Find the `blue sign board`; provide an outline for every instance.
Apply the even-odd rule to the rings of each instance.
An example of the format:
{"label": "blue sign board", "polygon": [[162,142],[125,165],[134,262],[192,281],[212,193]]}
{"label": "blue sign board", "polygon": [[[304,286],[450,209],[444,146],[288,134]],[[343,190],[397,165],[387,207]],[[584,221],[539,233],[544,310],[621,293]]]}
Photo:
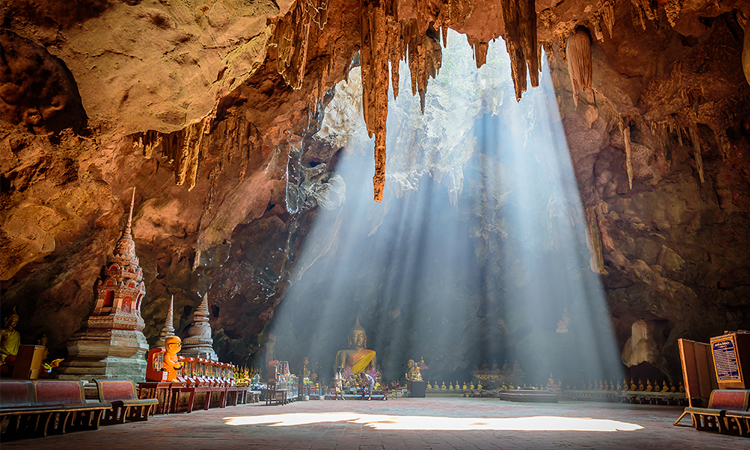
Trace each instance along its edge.
{"label": "blue sign board", "polygon": [[712,348],[717,376],[718,381],[741,381],[734,340],[732,337],[726,337],[728,338],[712,341]]}

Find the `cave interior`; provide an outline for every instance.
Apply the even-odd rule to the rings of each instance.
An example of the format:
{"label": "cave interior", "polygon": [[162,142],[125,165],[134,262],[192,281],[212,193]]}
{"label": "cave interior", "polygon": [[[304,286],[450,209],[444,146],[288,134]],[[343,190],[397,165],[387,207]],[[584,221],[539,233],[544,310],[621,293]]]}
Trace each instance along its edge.
{"label": "cave interior", "polygon": [[294,1],[186,0],[8,0],[0,8],[0,243],[0,275],[3,318],[17,310],[23,345],[46,337],[51,358],[66,358],[68,342],[95,306],[94,284],[123,229],[135,187],[132,231],[147,293],[140,306],[149,345],[156,343],[173,299],[176,334],[184,331],[207,293],[214,349],[222,361],[262,369],[270,359],[287,359],[298,372],[305,357],[325,379],[356,318],[363,324],[386,381],[403,377],[408,359],[424,359],[431,380],[466,380],[483,367],[521,366],[528,384],[544,384],[551,373],[568,383],[637,377],[680,382],[679,337],[705,342],[727,330],[750,330],[750,31],[750,4],[742,0],[499,0],[298,0]]}

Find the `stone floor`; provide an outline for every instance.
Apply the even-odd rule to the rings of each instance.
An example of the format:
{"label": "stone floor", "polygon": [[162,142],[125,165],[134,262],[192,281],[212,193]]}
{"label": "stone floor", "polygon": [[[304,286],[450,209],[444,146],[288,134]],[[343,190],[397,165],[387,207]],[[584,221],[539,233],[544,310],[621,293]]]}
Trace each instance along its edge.
{"label": "stone floor", "polygon": [[2,450],[27,448],[64,450],[113,449],[316,449],[440,449],[544,449],[555,448],[590,449],[750,449],[750,439],[709,433],[671,425],[683,409],[674,407],[592,403],[526,404],[510,403],[488,398],[430,397],[423,399],[399,399],[384,401],[319,401],[297,402],[283,406],[247,405],[165,416],[154,416],[149,421],[102,427],[95,431],[73,432],[65,435],[3,443]]}

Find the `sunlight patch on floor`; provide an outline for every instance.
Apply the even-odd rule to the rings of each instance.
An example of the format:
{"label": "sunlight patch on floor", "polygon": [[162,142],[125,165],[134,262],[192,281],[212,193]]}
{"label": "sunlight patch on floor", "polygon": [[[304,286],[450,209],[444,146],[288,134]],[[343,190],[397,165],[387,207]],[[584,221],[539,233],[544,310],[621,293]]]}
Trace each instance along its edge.
{"label": "sunlight patch on floor", "polygon": [[335,413],[295,413],[223,418],[227,425],[238,426],[247,425],[290,426],[309,425],[321,423],[344,422],[364,425],[379,430],[415,430],[424,431],[431,430],[454,431],[485,430],[494,431],[584,431],[593,432],[633,431],[643,428],[639,425],[615,420],[553,416],[543,416],[496,418],[467,418],[420,416],[407,416],[364,414],[349,412],[339,412]]}

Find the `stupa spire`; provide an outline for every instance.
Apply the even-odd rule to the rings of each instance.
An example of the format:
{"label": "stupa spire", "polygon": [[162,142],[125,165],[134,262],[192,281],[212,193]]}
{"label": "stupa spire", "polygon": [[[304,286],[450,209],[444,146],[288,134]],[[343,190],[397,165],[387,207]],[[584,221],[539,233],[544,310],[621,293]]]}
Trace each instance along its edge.
{"label": "stupa spire", "polygon": [[131,202],[127,223],[123,232],[123,238],[128,238],[132,239],[132,218],[134,206],[135,191],[135,187],[133,187]]}
{"label": "stupa spire", "polygon": [[174,295],[172,295],[169,308],[165,322],[165,324],[156,343],[156,347],[164,347],[165,343],[165,339],[170,336],[174,336],[175,330],[173,324],[174,321],[173,316],[173,307]]}
{"label": "stupa spire", "polygon": [[209,313],[208,296],[206,292],[201,303],[197,308],[193,314],[192,322],[185,332],[189,336],[184,339],[181,354],[185,356],[214,360],[219,360],[212,346],[213,345],[212,332],[209,321],[210,311]]}
{"label": "stupa spire", "polygon": [[138,265],[139,261],[135,253],[135,245],[132,234],[132,219],[134,207],[135,187],[133,187],[131,202],[128,219],[121,236],[116,243],[112,261],[124,264]]}

